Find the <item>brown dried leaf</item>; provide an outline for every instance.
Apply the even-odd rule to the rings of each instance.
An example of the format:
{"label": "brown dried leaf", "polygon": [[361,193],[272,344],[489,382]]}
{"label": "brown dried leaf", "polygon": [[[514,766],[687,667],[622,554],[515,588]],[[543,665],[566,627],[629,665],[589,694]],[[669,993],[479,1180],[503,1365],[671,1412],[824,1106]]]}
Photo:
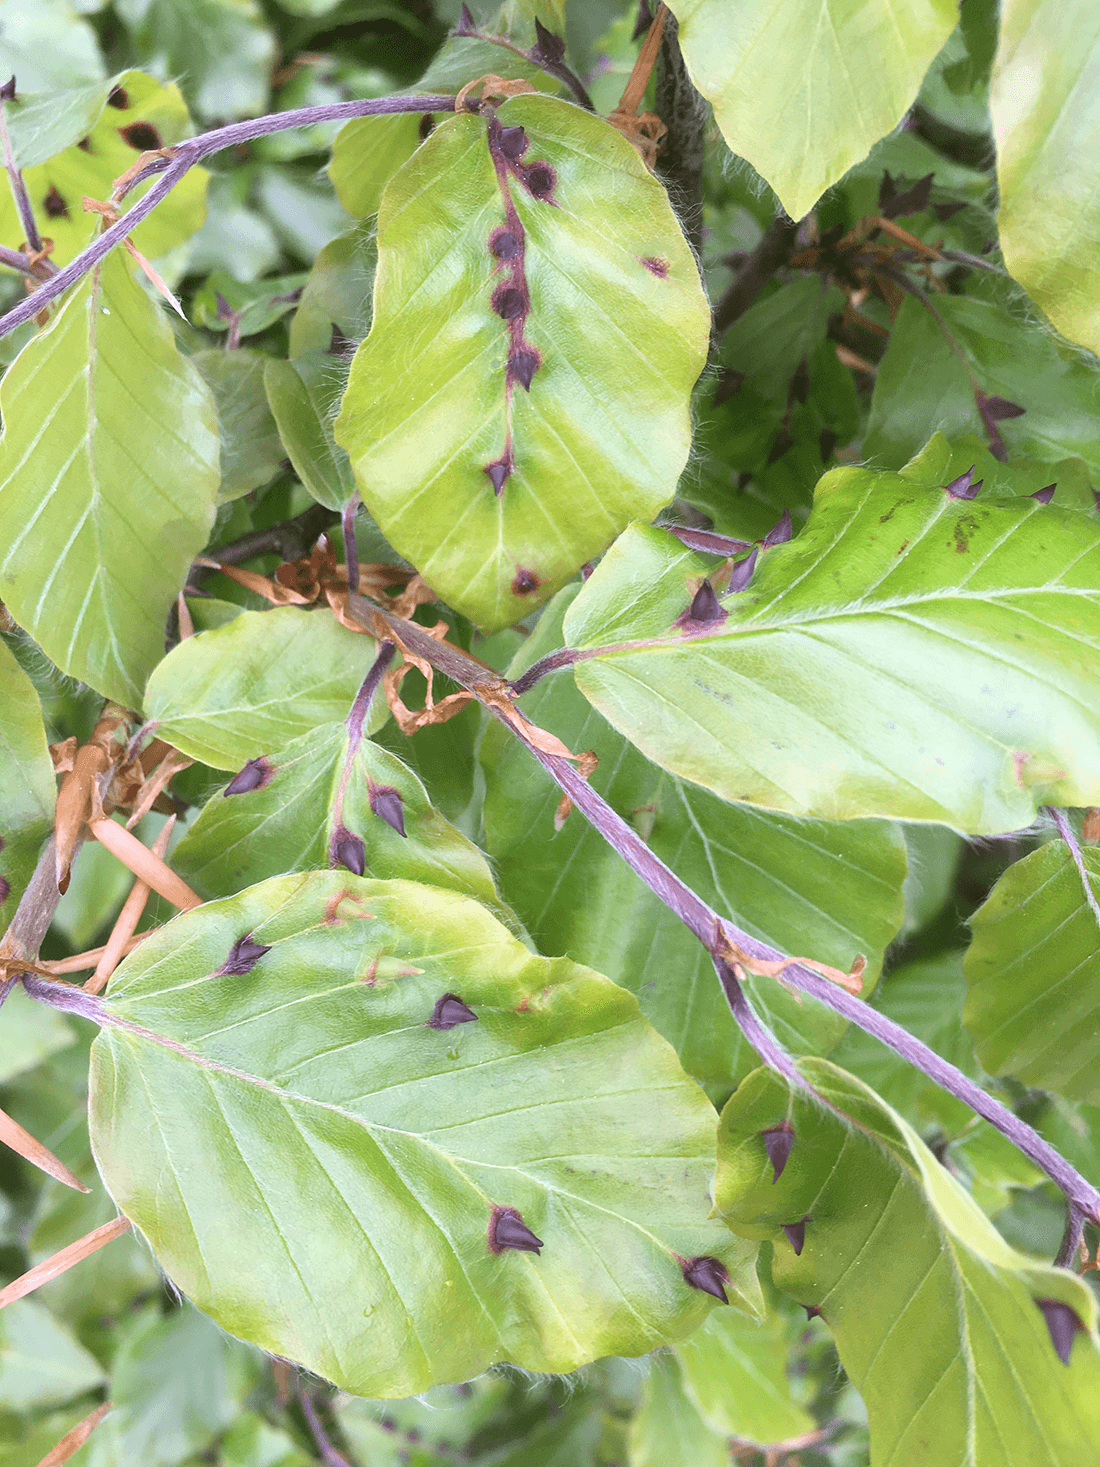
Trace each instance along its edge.
{"label": "brown dried leaf", "polygon": [[59,775],[71,771],[74,765],[74,759],[78,743],[76,736],[71,736],[60,742],[49,745],[49,751],[55,774]]}
{"label": "brown dried leaf", "polygon": [[89,819],[102,815],[103,807],[100,792],[100,781],[124,751],[119,733],[124,734],[128,721],[127,715],[114,704],[107,704],[88,742],[75,751],[72,768],[63,775],[55,810],[56,856],[56,872],[59,889],[64,890],[67,886],[72,855]]}
{"label": "brown dried leaf", "polygon": [[486,74],[462,86],[455,99],[454,110],[458,115],[466,108],[468,94],[480,87],[479,106],[506,101],[509,97],[537,91],[530,82],[519,80],[508,80],[496,74]]}

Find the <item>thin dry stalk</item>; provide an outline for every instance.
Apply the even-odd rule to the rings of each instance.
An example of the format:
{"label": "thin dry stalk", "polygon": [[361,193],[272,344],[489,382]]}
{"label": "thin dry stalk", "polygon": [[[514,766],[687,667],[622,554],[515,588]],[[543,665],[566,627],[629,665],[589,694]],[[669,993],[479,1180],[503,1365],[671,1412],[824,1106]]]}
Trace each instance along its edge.
{"label": "thin dry stalk", "polygon": [[93,1430],[112,1408],[112,1401],[107,1401],[88,1414],[85,1418],[70,1430],[39,1462],[38,1467],[59,1467],[70,1459],[87,1440]]}
{"label": "thin dry stalk", "polygon": [[148,886],[180,910],[188,910],[201,904],[202,900],[188,885],[134,835],[112,820],[105,817],[89,821],[88,828],[92,835]]}
{"label": "thin dry stalk", "polygon": [[[84,984],[85,990],[98,994],[106,985],[115,968],[128,950],[138,922],[143,914],[151,889],[147,883],[139,878],[134,884],[120,912],[93,974]],[[177,818],[173,815],[168,820],[152,846],[152,854],[163,861]]]}
{"label": "thin dry stalk", "polygon": [[86,1193],[90,1190],[47,1148],[2,1110],[0,1110],[0,1141],[49,1175],[75,1190]]}
{"label": "thin dry stalk", "polygon": [[119,1216],[67,1246],[35,1266],[0,1290],[0,1309],[24,1297],[61,1274],[129,1229],[131,1224],[129,1219]]}

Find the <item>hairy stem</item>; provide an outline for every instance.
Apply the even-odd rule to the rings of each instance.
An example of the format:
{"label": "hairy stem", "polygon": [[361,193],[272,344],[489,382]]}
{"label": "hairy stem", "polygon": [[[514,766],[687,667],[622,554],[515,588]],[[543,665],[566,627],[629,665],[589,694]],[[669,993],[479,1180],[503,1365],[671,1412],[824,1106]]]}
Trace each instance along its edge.
{"label": "hairy stem", "polygon": [[418,97],[392,97],[293,109],[217,128],[175,145],[169,158],[157,158],[133,177],[124,193],[149,178],[160,175],[149,191],[120,218],[87,246],[73,261],[41,285],[32,295],[0,317],[0,338],[41,312],[43,306],[81,278],[121,241],[161,202],[195,164],[208,155],[270,133],[325,121],[349,119],[363,116],[415,112],[454,111],[454,97],[435,95]]}
{"label": "hairy stem", "polygon": [[665,24],[656,70],[655,110],[668,129],[657,165],[659,175],[666,186],[682,228],[697,257],[702,256],[704,131],[706,119],[706,104],[689,77],[678,42],[678,21],[670,13]]}
{"label": "hairy stem", "polygon": [[[41,851],[34,871],[10,924],[0,942],[0,961],[13,959],[31,961],[36,958],[61,896],[57,881],[55,836],[52,831]],[[7,978],[0,976],[0,1005],[4,1001],[19,976],[19,972],[12,972]],[[78,840],[73,857],[82,842]]]}
{"label": "hairy stem", "polygon": [[798,225],[783,214],[779,214],[767,228],[758,243],[745,259],[737,275],[715,306],[713,318],[714,331],[719,336],[748,310],[772,275],[786,264],[795,251]]}
{"label": "hairy stem", "polygon": [[39,254],[43,248],[43,242],[39,232],[22,173],[14,157],[7,124],[5,100],[0,96],[0,144],[14,202],[22,224],[28,252]]}

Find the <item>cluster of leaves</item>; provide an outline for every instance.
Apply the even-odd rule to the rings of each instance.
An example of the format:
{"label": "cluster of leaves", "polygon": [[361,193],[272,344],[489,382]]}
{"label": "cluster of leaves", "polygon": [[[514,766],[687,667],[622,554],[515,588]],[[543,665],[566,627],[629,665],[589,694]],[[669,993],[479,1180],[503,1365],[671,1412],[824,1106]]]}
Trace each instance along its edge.
{"label": "cluster of leaves", "polygon": [[[1045,1467],[1100,1457],[1100,1350],[1094,1285],[1100,1177],[1100,820],[1100,368],[1100,150],[1088,103],[1100,83],[1100,20],[1088,0],[871,2],[508,0],[502,7],[437,0],[5,0],[0,21],[0,126],[13,199],[0,205],[0,363],[0,1003],[0,1464],[165,1467],[472,1461],[490,1466],[770,1463]],[[130,199],[159,198],[121,248],[86,257]],[[248,119],[313,108],[293,130]]]}

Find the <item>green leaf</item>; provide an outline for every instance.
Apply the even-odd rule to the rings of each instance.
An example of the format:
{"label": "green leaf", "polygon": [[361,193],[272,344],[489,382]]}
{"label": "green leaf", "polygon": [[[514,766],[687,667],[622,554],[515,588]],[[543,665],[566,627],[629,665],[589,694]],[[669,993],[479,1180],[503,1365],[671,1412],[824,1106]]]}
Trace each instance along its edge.
{"label": "green leaf", "polygon": [[[566,1371],[603,1354],[641,1354],[698,1326],[714,1301],[684,1280],[680,1259],[716,1255],[731,1272],[730,1295],[748,1310],[758,1308],[752,1248],[724,1243],[722,1225],[708,1219],[715,1118],[711,1107],[624,990],[566,960],[536,957],[471,899],[416,883],[367,881],[340,871],[276,878],[186,914],[148,938],[116,971],[106,1003],[112,1017],[139,1028],[105,1028],[93,1044],[90,1113],[96,1161],[114,1200],[145,1234],[170,1278],[224,1328],[327,1376],[353,1393],[397,1397],[476,1374],[501,1359],[535,1370]],[[514,1209],[541,1241],[542,1253],[489,1248],[498,1208]],[[428,1023],[447,994],[475,1015],[446,1030]],[[263,949],[245,974],[224,971],[245,937]]]}
{"label": "green leaf", "polygon": [[[841,1362],[866,1402],[870,1422],[872,1467],[927,1467],[931,1463],[965,1462],[973,1467],[1075,1467],[1100,1449],[1100,1353],[1096,1341],[1096,1301],[1088,1288],[1069,1271],[1045,1266],[1012,1250],[909,1126],[868,1088],[825,1060],[807,1060],[799,1068],[832,1108],[826,1109],[765,1070],[745,1080],[722,1114],[716,1201],[728,1224],[742,1236],[772,1239],[774,1281],[797,1302],[820,1309],[834,1335]],[[1067,1304],[1081,1321],[1067,1366],[1058,1358],[1037,1299]],[[794,1142],[786,1166],[776,1182],[761,1132],[784,1122],[793,1126]],[[783,1230],[806,1218],[800,1256]]]}
{"label": "green leaf", "polygon": [[[326,724],[265,757],[265,784],[250,791],[211,798],[173,852],[173,866],[204,896],[227,896],[271,875],[329,867],[330,839],[339,823],[364,841],[366,867],[375,878],[399,877],[447,887],[491,904],[496,901],[495,884],[483,854],[432,807],[422,783],[399,759],[364,738],[353,760],[341,811],[340,790],[349,742],[345,724]],[[368,795],[370,784],[396,790],[401,799],[405,838],[372,810]]]}
{"label": "green leaf", "polygon": [[238,1414],[243,1398],[254,1384],[260,1362],[237,1342],[227,1339],[205,1315],[186,1305],[162,1318],[156,1310],[148,1311],[128,1335],[114,1362],[111,1385],[113,1410],[97,1430],[91,1453],[92,1467],[125,1462],[142,1463],[144,1467],[172,1467],[209,1446],[214,1436],[229,1426]]}
{"label": "green leaf", "polygon": [[1097,898],[1100,894],[1100,852],[1094,847],[1081,848],[1089,882],[1088,891],[1065,842],[1054,839],[1009,867],[971,920],[973,940],[967,952],[964,971],[969,990],[963,1016],[984,1067],[993,1075],[1012,1074],[1028,1084],[1092,1104],[1100,1103],[1100,949]]}
{"label": "green leaf", "polygon": [[[184,640],[162,661],[149,681],[144,706],[146,717],[158,723],[158,735],[194,758],[219,769],[238,770],[248,761],[312,730],[317,725],[343,720],[377,652],[373,638],[353,633],[336,622],[326,607],[311,611],[291,606],[261,612],[245,611],[224,625]],[[389,715],[383,696],[376,696],[365,731],[371,734]]]}
{"label": "green leaf", "polygon": [[[36,113],[44,111],[44,121],[22,129],[31,151],[25,156],[20,152],[19,112],[13,143],[42,236],[54,239],[53,263],[64,264],[75,256],[99,231],[100,217],[82,209],[82,197],[108,201],[115,180],[136,162],[143,150],[176,143],[193,131],[184,100],[175,84],[163,85],[141,71],[129,70],[90,92],[86,88],[51,99],[33,99]],[[208,172],[195,166],[132,235],[135,246],[149,258],[162,257],[190,236],[203,222]],[[0,237],[15,244],[25,233],[8,190],[0,196]],[[148,189],[144,184],[127,196],[127,208]],[[72,124],[87,123],[73,138]],[[64,136],[61,152],[52,148]]]}
{"label": "green leaf", "polygon": [[56,786],[38,694],[6,643],[0,641],[0,752],[0,926],[6,927],[15,911],[36,864],[41,845],[52,828]]}
{"label": "green leaf", "polygon": [[[1061,357],[1048,332],[999,305],[969,296],[937,296],[936,308],[981,390],[1025,409],[1024,415],[996,424],[1009,451],[1052,464],[1075,455],[1085,462],[1094,480],[1100,479],[1100,453],[1095,428],[1099,373],[1084,361]],[[968,371],[933,316],[912,298],[904,300],[877,371],[864,452],[870,460],[896,469],[920,450],[937,429],[953,438],[966,432],[986,437]]]}
{"label": "green leaf", "polygon": [[7,1083],[15,1076],[35,1068],[51,1055],[74,1044],[75,1036],[71,1026],[60,1013],[30,999],[25,994],[20,984],[16,984],[4,1000],[3,1015],[4,1044],[0,1052],[0,1083]]}
{"label": "green leaf", "polygon": [[665,530],[635,527],[622,536],[590,578],[564,621],[567,641],[588,655],[573,668],[579,688],[617,729],[662,766],[727,798],[830,819],[870,815],[938,821],[972,833],[1017,829],[1030,822],[1038,804],[1085,805],[1100,797],[1100,721],[1093,712],[1100,692],[1093,649],[1100,634],[1100,532],[1094,520],[1032,500],[970,501],[946,494],[935,454],[897,475],[854,468],[836,469],[820,480],[810,521],[795,541],[763,550],[750,587],[720,601],[725,619],[685,628],[677,625],[714,561],[689,552]]}
{"label": "green leaf", "polygon": [[793,1399],[787,1368],[788,1347],[783,1319],[776,1313],[760,1325],[731,1310],[715,1310],[693,1335],[672,1348],[681,1367],[684,1390],[714,1430],[763,1445],[784,1441],[814,1430],[814,1418]]}
{"label": "green leaf", "polygon": [[106,1375],[98,1362],[78,1341],[71,1331],[39,1303],[26,1298],[9,1305],[0,1315],[0,1407],[7,1411],[22,1411],[61,1404],[102,1384]]}
{"label": "green leaf", "polygon": [[239,318],[238,325],[241,338],[261,333],[274,323],[295,310],[298,299],[310,276],[301,272],[258,280],[237,279],[224,270],[215,270],[195,294],[192,305],[192,313],[195,323],[215,332],[228,332],[229,318],[219,314],[218,296]]}
{"label": "green leaf", "polygon": [[677,1360],[672,1355],[658,1355],[654,1359],[646,1381],[641,1407],[630,1423],[628,1467],[668,1467],[669,1463],[690,1462],[695,1467],[728,1467],[730,1456],[728,1439],[712,1428],[685,1394]]}
{"label": "green leaf", "polygon": [[327,170],[341,204],[350,215],[356,218],[367,218],[377,214],[385,185],[420,144],[421,117],[411,113],[353,119],[344,125],[334,142],[332,156]]}
{"label": "green leaf", "polygon": [[334,346],[333,327],[347,343],[356,343],[367,334],[371,319],[373,281],[376,261],[376,248],[372,234],[357,228],[341,235],[324,246],[317,256],[290,326],[290,356],[296,358],[315,352],[329,352]]}
{"label": "green leaf", "polygon": [[[635,824],[651,849],[723,916],[780,949],[848,968],[860,952],[868,958],[867,983],[876,979],[885,947],[901,923],[905,852],[897,832],[884,824],[807,822],[726,802],[655,767],[594,712],[563,671],[545,678],[521,699],[525,714],[576,750],[594,750],[600,761],[589,781],[618,813]],[[558,831],[555,820],[560,791],[513,737],[495,722],[487,728],[480,751],[486,770],[485,837],[505,896],[541,948],[590,964],[636,994],[648,1018],[676,1047],[688,1072],[705,1081],[727,1086],[759,1064],[729,1012],[710,958],[699,942],[576,811]],[[799,1001],[773,979],[750,977],[745,981],[755,1006],[794,1052],[828,1052],[844,1032],[844,1020],[810,998]],[[513,676],[561,643],[561,623],[577,589],[566,588],[544,614],[509,675]]]}
{"label": "green leaf", "polygon": [[331,424],[346,384],[346,371],[338,358],[320,350],[286,361],[268,358],[264,373],[264,385],[281,441],[294,469],[314,499],[330,509],[342,510],[355,492],[355,481],[346,452],[335,443]]}
{"label": "green leaf", "polygon": [[275,36],[264,26],[261,9],[255,0],[116,0],[115,8],[130,30],[136,50],[153,69],[184,78],[188,99],[201,117],[227,120],[262,112],[268,99],[270,73],[275,57]]}
{"label": "green leaf", "polygon": [[1100,12],[1087,0],[1067,4],[1052,0],[1006,0],[1001,11],[1000,37],[994,67],[990,103],[997,153],[1000,240],[1006,266],[1065,336],[1100,352],[1100,268],[1096,254],[1100,239],[1100,162],[1095,144],[1097,119],[1094,100],[1100,83]]}
{"label": "green leaf", "polygon": [[[413,562],[441,597],[489,631],[509,624],[542,602],[636,515],[650,516],[671,499],[689,444],[688,396],[705,358],[710,320],[695,263],[663,190],[622,135],[599,119],[556,99],[523,94],[498,108],[501,127],[524,127],[527,144],[520,165],[553,185],[548,200],[537,197],[501,162],[503,184],[497,180],[482,118],[462,115],[442,123],[388,185],[379,220],[379,257],[372,331],[356,355],[335,436],[351,457],[363,500],[394,547]],[[498,261],[490,250],[490,237],[516,239],[522,227],[524,250]],[[510,375],[509,353],[535,371],[528,391]],[[522,305],[526,288],[531,306],[505,323],[492,305]],[[488,472],[497,462],[502,479],[498,495]]]}
{"label": "green leaf", "polygon": [[788,214],[796,221],[886,134],[894,130],[914,100],[926,70],[955,27],[958,12],[953,0],[913,0],[901,7],[884,0],[787,0],[779,6],[764,0],[729,5],[726,0],[673,0],[684,58],[697,89],[713,104],[717,123],[732,151],[747,159],[775,190]]}
{"label": "green leaf", "polygon": [[269,407],[264,385],[265,364],[272,358],[246,349],[229,350],[215,348],[194,352],[190,359],[211,390],[217,414],[221,446],[221,485],[218,498],[220,503],[236,498],[268,483],[278,472],[284,456],[281,440]]}
{"label": "green leaf", "polygon": [[3,29],[0,33],[0,69],[5,77],[15,74],[22,93],[51,92],[83,83],[96,83],[105,75],[94,28],[78,14],[78,8],[68,0],[5,0]]}
{"label": "green leaf", "polygon": [[124,705],[138,707],[145,679],[163,655],[166,615],[213,523],[219,476],[219,454],[215,410],[209,391],[194,367],[179,352],[161,309],[138,284],[126,257],[119,250],[75,287],[49,325],[24,348],[0,386],[4,430],[0,445],[0,593],[15,617],[59,667]]}
{"label": "green leaf", "polygon": [[238,1415],[220,1442],[220,1462],[223,1467],[313,1467],[315,1459],[299,1448],[289,1433],[271,1426],[256,1412],[246,1411]]}

